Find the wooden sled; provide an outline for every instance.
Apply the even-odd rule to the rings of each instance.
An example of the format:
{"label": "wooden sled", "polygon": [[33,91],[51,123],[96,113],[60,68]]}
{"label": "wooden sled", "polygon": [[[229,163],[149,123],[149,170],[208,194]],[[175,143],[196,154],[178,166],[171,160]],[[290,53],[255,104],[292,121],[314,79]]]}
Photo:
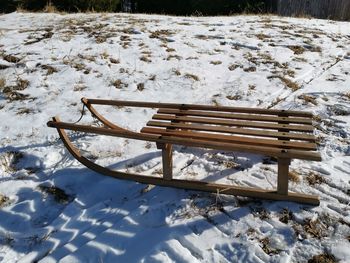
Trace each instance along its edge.
{"label": "wooden sled", "polygon": [[[204,191],[225,194],[275,200],[291,201],[315,205],[319,205],[319,197],[298,193],[288,192],[288,172],[291,159],[299,159],[315,161],[321,161],[320,155],[317,151],[312,123],[312,114],[307,112],[267,109],[181,104],[107,100],[82,98],[82,101],[87,108],[105,127],[97,127],[61,122],[57,116],[46,124],[57,129],[59,135],[69,152],[80,162],[87,167],[99,173],[120,179],[131,180],[143,183],[171,187]],[[278,162],[278,177],[276,190],[269,190],[203,182],[174,179],[172,175],[172,148],[173,144],[186,146],[231,151],[246,152],[260,154],[277,158]],[[132,139],[155,142],[158,148],[162,150],[163,178],[115,171],[102,167],[82,156],[78,149],[74,146],[64,130],[69,130]],[[112,123],[98,113],[92,105],[102,105],[136,107],[156,108],[157,112],[147,124],[139,133],[127,130]]]}

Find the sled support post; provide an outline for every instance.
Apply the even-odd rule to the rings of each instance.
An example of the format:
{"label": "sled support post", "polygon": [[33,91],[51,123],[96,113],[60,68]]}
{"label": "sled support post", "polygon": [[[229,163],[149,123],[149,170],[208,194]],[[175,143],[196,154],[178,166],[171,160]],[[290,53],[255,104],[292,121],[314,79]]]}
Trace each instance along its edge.
{"label": "sled support post", "polygon": [[166,180],[172,180],[172,144],[166,143],[157,143],[157,147],[158,149],[162,149],[162,160],[163,174],[163,178]]}
{"label": "sled support post", "polygon": [[288,175],[289,171],[290,159],[286,158],[278,158],[278,170],[277,189],[277,193],[283,195],[288,195]]}

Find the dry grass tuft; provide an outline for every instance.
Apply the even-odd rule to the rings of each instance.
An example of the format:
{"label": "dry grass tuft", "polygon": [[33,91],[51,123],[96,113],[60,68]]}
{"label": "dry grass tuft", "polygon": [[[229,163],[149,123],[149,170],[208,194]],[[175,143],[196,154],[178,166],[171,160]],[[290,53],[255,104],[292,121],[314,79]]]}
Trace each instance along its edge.
{"label": "dry grass tuft", "polygon": [[285,77],[277,75],[273,75],[266,78],[270,79],[277,78],[281,80],[284,84],[294,92],[295,91],[299,89],[300,89],[300,85],[298,83],[294,82],[291,80]]}
{"label": "dry grass tuft", "polygon": [[42,65],[41,68],[45,70],[47,70],[47,75],[50,75],[59,71],[55,68],[49,65]]}
{"label": "dry grass tuft", "polygon": [[237,64],[231,64],[228,68],[230,71],[234,71],[236,68],[241,67]]}
{"label": "dry grass tuft", "polygon": [[[342,96],[344,99],[349,100],[350,100],[350,92],[346,92],[348,93],[343,93]],[[0,87],[1,89],[1,84]]]}
{"label": "dry grass tuft", "polygon": [[262,250],[267,254],[270,255],[274,255],[280,253],[280,250],[273,248],[270,246],[270,241],[268,237],[266,237],[264,238],[260,240],[259,239],[261,246]]}
{"label": "dry grass tuft", "polygon": [[181,60],[183,58],[181,56],[172,54],[168,56],[167,59],[168,61],[174,58],[178,60]]}
{"label": "dry grass tuft", "polygon": [[298,183],[302,182],[301,181],[301,176],[294,170],[290,171],[289,171],[288,175],[288,179],[293,182]]}
{"label": "dry grass tuft", "polygon": [[67,204],[72,198],[61,189],[57,187],[53,186],[49,186],[39,185],[39,190],[47,195],[48,195],[52,196],[55,200],[57,202],[63,204]]}
{"label": "dry grass tuft", "polygon": [[111,63],[115,64],[119,64],[120,62],[120,60],[119,59],[111,58],[109,59]]}
{"label": "dry grass tuft", "polygon": [[150,76],[149,79],[149,80],[154,81],[156,80],[156,74],[155,76],[154,74]]}
{"label": "dry grass tuft", "polygon": [[20,160],[24,157],[23,153],[15,151],[8,151],[10,152],[6,152],[0,155],[0,168],[1,166],[3,170],[7,172],[15,172],[17,169],[16,165],[18,164]]}
{"label": "dry grass tuft", "polygon": [[286,208],[282,210],[281,215],[279,218],[279,221],[286,224],[291,220],[293,219],[293,213]]}
{"label": "dry grass tuft", "polygon": [[142,91],[146,88],[145,87],[144,83],[138,83],[137,86],[137,90]]}
{"label": "dry grass tuft", "polygon": [[189,78],[194,80],[195,81],[199,81],[199,77],[196,75],[190,73],[186,73],[184,76],[186,77],[184,78]]}
{"label": "dry grass tuft", "polygon": [[152,61],[149,57],[151,56],[148,55],[144,55],[140,57],[140,60],[148,63],[152,62]]}
{"label": "dry grass tuft", "polygon": [[252,66],[250,67],[242,69],[246,72],[255,72],[256,71],[256,67],[254,66]]}
{"label": "dry grass tuft", "polygon": [[287,47],[293,51],[295,55],[299,55],[304,53],[305,49],[301,46],[295,45],[291,45],[293,46],[289,46]]}
{"label": "dry grass tuft", "polygon": [[173,72],[176,74],[174,75],[180,76],[181,74],[181,73],[178,69],[174,69]]}
{"label": "dry grass tuft", "polygon": [[316,102],[316,97],[310,95],[302,94],[303,95],[299,95],[298,98],[299,99],[303,100],[305,102],[302,104],[306,104],[310,103],[316,106],[317,104],[318,106],[317,100]]}
{"label": "dry grass tuft", "polygon": [[120,89],[124,87],[128,87],[128,84],[127,83],[123,83],[122,80],[118,79],[116,80],[111,83],[115,88]]}
{"label": "dry grass tuft", "polygon": [[325,178],[324,178],[318,174],[312,171],[306,176],[306,179],[309,185],[313,186],[313,185],[325,183],[326,182]]}
{"label": "dry grass tuft", "polygon": [[51,1],[48,1],[48,2],[45,7],[44,6],[43,12],[50,13],[58,13],[58,12],[57,8],[53,5]]}
{"label": "dry grass tuft", "polygon": [[18,63],[21,59],[13,55],[3,55],[3,59],[8,62],[11,63]]}
{"label": "dry grass tuft", "polygon": [[322,254],[316,255],[312,257],[312,258],[308,260],[308,263],[334,263],[338,262],[334,256],[330,254],[326,253],[324,253]]}
{"label": "dry grass tuft", "polygon": [[234,95],[227,95],[226,98],[230,100],[238,100],[242,99],[242,96],[238,94]]}
{"label": "dry grass tuft", "polygon": [[267,35],[262,33],[257,34],[255,35],[259,40],[263,40],[271,37]]}
{"label": "dry grass tuft", "polygon": [[34,110],[32,109],[27,108],[23,107],[22,108],[18,108],[20,109],[16,112],[16,115],[20,115],[34,113]]}
{"label": "dry grass tuft", "polygon": [[6,80],[4,78],[0,78],[0,90],[2,90],[6,85]]}
{"label": "dry grass tuft", "polygon": [[0,193],[0,208],[4,207],[9,201],[9,198],[7,196],[3,195]]}

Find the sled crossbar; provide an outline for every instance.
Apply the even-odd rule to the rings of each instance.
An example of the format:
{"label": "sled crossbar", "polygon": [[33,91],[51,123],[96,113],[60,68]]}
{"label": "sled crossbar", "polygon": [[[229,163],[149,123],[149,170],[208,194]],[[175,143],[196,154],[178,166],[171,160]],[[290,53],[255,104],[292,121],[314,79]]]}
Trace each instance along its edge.
{"label": "sled crossbar", "polygon": [[[121,179],[133,180],[142,183],[227,194],[274,200],[292,201],[314,205],[320,204],[318,196],[288,192],[288,180],[289,166],[292,159],[297,159],[315,161],[321,161],[321,156],[317,150],[316,139],[313,133],[312,119],[313,115],[307,112],[235,107],[182,104],[108,100],[82,98],[82,102],[97,119],[104,124],[104,127],[97,127],[61,122],[57,116],[46,124],[50,127],[56,128],[65,146],[76,159],[89,168],[103,174]],[[179,145],[220,150],[254,153],[277,158],[278,169],[277,176],[277,186],[275,190],[268,190],[194,181],[173,179],[172,164],[172,145]],[[81,155],[79,151],[70,141],[65,130],[69,130],[95,134],[155,142],[162,151],[163,178],[114,171],[96,164]],[[139,107],[152,108],[157,111],[152,118],[140,132],[129,131],[109,121],[94,108],[93,104],[126,107]]]}

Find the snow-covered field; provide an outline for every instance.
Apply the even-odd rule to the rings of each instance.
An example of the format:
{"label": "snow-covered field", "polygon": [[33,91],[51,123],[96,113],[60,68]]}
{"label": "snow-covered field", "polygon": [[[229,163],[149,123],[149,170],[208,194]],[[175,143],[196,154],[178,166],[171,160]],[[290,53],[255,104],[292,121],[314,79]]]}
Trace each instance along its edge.
{"label": "snow-covered field", "polygon": [[[242,262],[322,262],[350,261],[350,23],[310,19],[297,19],[267,16],[199,17],[180,17],[116,14],[47,14],[14,13],[0,16],[0,261],[7,262]],[[266,108],[306,110],[315,113],[316,132],[323,162],[293,161],[291,166],[290,190],[321,196],[321,205],[316,207],[287,202],[273,202],[160,187],[113,179],[95,173],[82,166],[65,150],[55,130],[45,127],[51,116],[59,115],[63,121],[76,122],[81,114],[80,99],[80,97],[99,98],[259,107]],[[258,155],[174,147],[174,176],[182,178],[272,189],[276,184],[276,163]],[[70,132],[74,143],[99,164],[138,173],[161,175],[161,153],[150,143]],[[154,111],[132,108],[100,107],[102,113],[122,126],[136,131],[145,125]],[[95,124],[94,119],[87,113],[79,123]]]}

